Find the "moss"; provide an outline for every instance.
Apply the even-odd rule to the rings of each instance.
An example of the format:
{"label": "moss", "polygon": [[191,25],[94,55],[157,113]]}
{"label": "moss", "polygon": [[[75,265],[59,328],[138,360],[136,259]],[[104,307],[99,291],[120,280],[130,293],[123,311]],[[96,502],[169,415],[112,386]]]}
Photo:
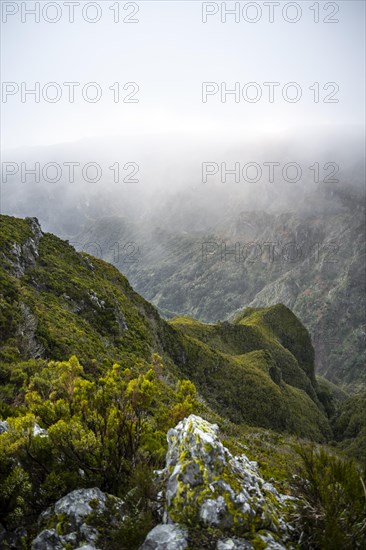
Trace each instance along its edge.
{"label": "moss", "polygon": [[254,550],[265,550],[267,547],[267,545],[265,541],[258,535],[255,535],[251,540]]}

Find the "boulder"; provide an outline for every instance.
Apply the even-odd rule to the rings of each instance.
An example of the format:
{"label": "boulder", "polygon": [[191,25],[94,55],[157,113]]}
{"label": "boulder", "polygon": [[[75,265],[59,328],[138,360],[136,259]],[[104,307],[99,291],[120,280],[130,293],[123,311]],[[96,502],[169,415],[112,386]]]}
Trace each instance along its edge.
{"label": "boulder", "polygon": [[101,517],[105,516],[111,528],[116,527],[123,522],[123,501],[113,496],[104,493],[97,488],[75,490],[60,499],[52,506],[42,513],[39,519],[39,525],[44,528],[33,541],[31,550],[55,550],[64,549],[67,544],[69,548],[81,550],[98,550],[98,540],[101,535],[97,528],[93,526],[93,516]]}
{"label": "boulder", "polygon": [[[210,423],[195,415],[191,415],[168,432],[168,449],[165,469],[159,472],[165,495],[165,507],[163,520],[166,526],[159,526],[158,534],[169,528],[170,544],[175,543],[174,535],[177,531],[177,525],[188,526],[215,527],[219,532],[236,535],[240,533],[244,538],[223,538],[216,543],[219,550],[240,549],[246,550],[252,548],[251,541],[257,540],[261,544],[274,549],[284,548],[283,544],[291,538],[291,528],[286,521],[286,516],[293,506],[293,499],[285,495],[281,495],[271,483],[265,481],[259,476],[257,464],[249,460],[245,455],[233,456],[218,438],[218,426]],[[141,548],[162,550],[166,547],[152,530]],[[146,546],[150,540],[154,541],[155,546]]]}

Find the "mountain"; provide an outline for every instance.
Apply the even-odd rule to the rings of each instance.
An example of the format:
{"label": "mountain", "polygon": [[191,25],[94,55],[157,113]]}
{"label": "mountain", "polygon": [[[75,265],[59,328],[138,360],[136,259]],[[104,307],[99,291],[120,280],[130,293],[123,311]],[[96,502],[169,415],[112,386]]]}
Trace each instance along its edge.
{"label": "mountain", "polygon": [[365,385],[365,280],[365,220],[362,202],[358,196],[339,191],[336,204],[329,193],[331,207],[320,212],[309,213],[290,211],[279,214],[257,211],[245,211],[238,216],[221,221],[209,231],[188,230],[172,232],[162,220],[135,223],[118,217],[104,218],[86,224],[83,231],[74,238],[75,246],[104,258],[118,267],[129,279],[135,290],[154,304],[165,317],[171,318],[177,315],[192,316],[204,322],[231,319],[245,307],[266,307],[279,302],[285,304],[299,317],[311,334],[314,345],[317,372],[353,391],[357,391]]}
{"label": "mountain", "polygon": [[[162,319],[155,308],[133,291],[126,278],[115,268],[101,260],[75,251],[73,247],[51,234],[43,234],[36,219],[19,220],[3,215],[0,228],[3,236],[1,277],[3,306],[1,329],[2,334],[1,361],[8,363],[38,358],[60,360],[76,355],[85,367],[92,370],[95,362],[131,361],[135,358],[149,360],[152,353],[160,353],[174,372],[182,373],[196,383],[202,394],[218,412],[223,412],[234,421],[246,421],[260,426],[288,431],[317,439],[326,439],[330,435],[328,422],[317,396],[317,386],[314,373],[314,356],[310,337],[299,321],[286,307],[279,305],[268,309],[244,311],[239,321],[206,325],[193,320],[177,318],[169,323]],[[262,407],[255,406],[259,394],[263,394]]]}
{"label": "mountain", "polygon": [[[155,538],[184,534],[192,548],[213,548],[232,537],[235,544],[251,544],[253,548],[295,548],[302,531],[304,540],[321,540],[331,523],[343,521],[342,509],[330,512],[326,507],[329,492],[341,486],[340,501],[350,512],[348,527],[336,529],[331,538],[346,547],[350,540],[362,547],[364,532],[355,526],[363,512],[362,487],[358,472],[359,466],[336,453],[339,446],[362,461],[360,450],[363,444],[362,398],[352,405],[344,401],[344,417],[333,414],[342,393],[327,382],[318,383],[314,367],[314,351],[309,333],[298,318],[283,304],[241,310],[232,321],[205,323],[183,315],[166,322],[156,308],[135,292],[124,275],[105,261],[75,250],[69,243],[42,231],[36,218],[19,219],[0,215],[1,254],[0,389],[0,543],[5,548],[40,548],[45,545],[75,549],[86,542],[94,549],[138,548],[151,529],[143,547],[167,548]],[[285,506],[287,495],[300,495],[299,505]],[[315,485],[307,484],[310,466],[318,472]],[[181,502],[196,503],[183,515],[177,513]],[[172,514],[178,525],[169,532],[166,513]],[[165,466],[165,473],[159,482],[155,472]],[[192,490],[203,499],[199,510]],[[162,489],[171,509],[160,502]],[[218,423],[223,443],[216,438],[219,428],[208,423]],[[323,523],[317,525],[318,510],[322,510]],[[308,504],[317,512],[308,516]],[[324,447],[327,442],[333,446],[333,452]],[[272,479],[278,490],[264,480]],[[319,493],[322,478],[327,480]],[[164,490],[158,484],[168,482]]]}

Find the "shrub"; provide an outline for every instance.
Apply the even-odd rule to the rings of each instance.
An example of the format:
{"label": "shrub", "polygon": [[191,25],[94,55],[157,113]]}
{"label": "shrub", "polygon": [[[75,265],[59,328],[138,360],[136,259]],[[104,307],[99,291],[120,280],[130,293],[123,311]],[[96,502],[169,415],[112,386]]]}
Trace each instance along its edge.
{"label": "shrub", "polygon": [[[167,445],[166,433],[181,417],[194,411],[196,387],[189,381],[178,381],[176,387],[167,384],[162,380],[163,362],[159,356],[154,355],[152,363],[137,363],[130,369],[116,363],[93,381],[87,379],[83,367],[75,356],[68,361],[43,363],[40,370],[34,374],[26,385],[23,408],[25,413],[7,419],[9,428],[0,438],[0,519],[7,525],[25,518],[26,514],[36,515],[64,494],[80,487],[96,486],[104,491],[123,497],[131,487],[131,479],[135,481],[138,491],[147,493],[151,477],[142,475],[137,480],[136,471],[146,473],[163,465]],[[140,506],[136,507],[136,522],[148,517],[149,511]],[[47,429],[47,435],[35,435],[34,427],[36,422]],[[147,494],[141,494],[142,503],[149,501]]]}
{"label": "shrub", "polygon": [[313,445],[306,445],[297,449],[303,464],[301,472],[296,482],[297,487],[300,497],[298,509],[299,513],[298,521],[302,531],[300,539],[301,547],[306,549],[337,550],[353,550],[366,547],[366,490],[361,471],[353,460],[334,455],[323,448],[319,448]]}

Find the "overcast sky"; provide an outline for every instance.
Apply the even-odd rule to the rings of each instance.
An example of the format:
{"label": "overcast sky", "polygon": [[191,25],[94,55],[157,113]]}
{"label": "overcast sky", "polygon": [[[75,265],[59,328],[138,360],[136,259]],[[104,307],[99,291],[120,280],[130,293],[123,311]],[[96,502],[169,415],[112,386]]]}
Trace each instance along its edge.
{"label": "overcast sky", "polygon": [[[61,85],[62,96],[59,102],[49,103],[42,98],[38,104],[30,95],[22,104],[20,92],[2,99],[2,148],[7,149],[71,142],[90,137],[172,134],[182,137],[224,135],[247,137],[256,133],[274,133],[306,126],[360,125],[364,122],[365,64],[365,2],[357,1],[318,3],[320,23],[314,23],[314,2],[298,2],[302,15],[297,23],[284,21],[282,11],[286,1],[275,7],[274,23],[269,23],[269,7],[259,1],[246,12],[249,19],[261,16],[257,23],[246,22],[241,12],[239,24],[228,14],[226,23],[221,22],[220,11],[202,22],[202,3],[195,1],[153,1],[137,2],[139,11],[133,16],[134,3],[120,2],[120,18],[129,17],[139,23],[113,23],[114,12],[109,8],[117,2],[99,2],[101,19],[93,24],[83,20],[81,9],[86,3],[81,1],[75,7],[75,23],[68,23],[69,12],[64,2],[58,2],[61,20],[53,24],[45,21],[41,13],[39,24],[34,22],[34,16],[26,15],[26,21],[21,23],[21,10],[34,8],[35,2],[3,2],[2,45],[2,80],[31,88],[39,81],[41,89],[50,81]],[[241,100],[237,104],[232,96],[227,96],[226,104],[220,101],[220,86],[225,81],[229,90],[239,81],[241,89],[248,82],[257,82],[264,96],[256,103]],[[123,90],[125,82],[138,83],[137,103],[114,103],[110,85],[119,82],[122,95],[134,92],[133,86]],[[97,82],[104,94],[98,103],[89,103],[82,98],[81,89],[87,82]],[[285,102],[282,97],[283,85],[295,81],[302,90],[302,98],[296,103]],[[202,82],[217,82],[219,91],[202,102]],[[323,98],[335,90],[332,85],[323,91],[323,84],[335,82],[340,90],[333,95],[339,103],[324,103]],[[71,105],[68,100],[69,91],[63,82],[80,82],[81,86],[75,89],[75,102]],[[279,82],[273,104],[268,101],[269,89],[263,82]],[[315,89],[308,88],[319,81],[320,102],[314,102]],[[56,7],[50,6],[45,16],[51,19],[57,16]],[[85,12],[90,19],[96,16],[96,8],[92,6]],[[296,17],[295,6],[286,12],[288,19]],[[325,17],[339,19],[339,23],[323,23]],[[253,98],[256,88],[246,89],[247,97]],[[220,9],[220,3],[211,3],[207,10]],[[56,89],[48,88],[47,92],[51,98]],[[227,7],[233,7],[235,2],[226,2]],[[290,96],[297,91],[293,88],[288,90]],[[241,1],[240,10],[249,3]],[[332,15],[338,5],[339,13]],[[93,97],[94,88],[88,90]]]}

